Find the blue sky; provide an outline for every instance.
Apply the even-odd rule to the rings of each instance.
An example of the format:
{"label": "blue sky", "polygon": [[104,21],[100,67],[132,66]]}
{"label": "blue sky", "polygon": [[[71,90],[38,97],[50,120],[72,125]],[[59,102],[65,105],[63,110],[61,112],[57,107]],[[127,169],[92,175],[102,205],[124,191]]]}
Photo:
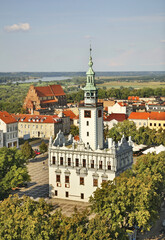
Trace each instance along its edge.
{"label": "blue sky", "polygon": [[92,45],[93,67],[95,71],[165,71],[165,0],[13,0],[0,0],[0,71],[5,72],[10,71],[14,72],[19,71],[86,71],[88,67],[89,49],[90,41]]}

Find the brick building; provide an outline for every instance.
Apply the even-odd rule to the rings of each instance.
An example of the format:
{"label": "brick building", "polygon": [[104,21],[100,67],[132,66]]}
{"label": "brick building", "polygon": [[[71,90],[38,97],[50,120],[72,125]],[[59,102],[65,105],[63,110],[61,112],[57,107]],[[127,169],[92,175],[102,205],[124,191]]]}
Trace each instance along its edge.
{"label": "brick building", "polygon": [[50,113],[50,111],[54,112],[54,108],[57,108],[62,106],[66,106],[67,104],[66,94],[64,92],[61,86],[62,85],[51,85],[39,87],[34,87],[36,86],[31,85],[28,92],[23,105],[24,109],[26,109],[29,113],[34,114]]}

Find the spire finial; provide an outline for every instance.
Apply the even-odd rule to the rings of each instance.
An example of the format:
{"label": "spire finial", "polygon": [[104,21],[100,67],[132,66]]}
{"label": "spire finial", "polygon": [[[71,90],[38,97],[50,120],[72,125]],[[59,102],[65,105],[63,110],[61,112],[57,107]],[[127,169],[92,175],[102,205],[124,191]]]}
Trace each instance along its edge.
{"label": "spire finial", "polygon": [[91,42],[90,44],[90,58],[91,56],[92,49],[91,46]]}

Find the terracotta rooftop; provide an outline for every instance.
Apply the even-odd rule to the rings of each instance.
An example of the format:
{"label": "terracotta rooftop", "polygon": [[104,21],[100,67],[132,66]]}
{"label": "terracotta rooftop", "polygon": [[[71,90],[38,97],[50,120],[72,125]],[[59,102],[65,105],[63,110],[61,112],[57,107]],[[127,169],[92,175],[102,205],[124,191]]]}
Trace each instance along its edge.
{"label": "terracotta rooftop", "polygon": [[13,113],[13,115],[17,121],[21,122],[34,123],[32,122],[45,123],[57,123],[61,121],[61,119],[56,115],[38,115],[24,114],[20,114],[14,115]]}
{"label": "terracotta rooftop", "polygon": [[119,105],[123,107],[128,105],[127,104],[123,102],[118,102]]}
{"label": "terracotta rooftop", "polygon": [[165,112],[132,112],[129,117],[129,119],[143,119],[158,120],[165,120]]}
{"label": "terracotta rooftop", "polygon": [[70,119],[76,119],[77,116],[70,110],[66,110],[68,109],[64,110],[64,112],[63,112],[65,116],[70,117]]}
{"label": "terracotta rooftop", "polygon": [[128,118],[126,114],[114,113],[113,113],[109,115],[104,117],[104,121],[110,121],[115,119],[115,120],[119,121],[123,121],[127,119]]}
{"label": "terracotta rooftop", "polygon": [[65,95],[65,94],[61,86],[62,85],[47,85],[49,86],[35,87],[33,88],[36,90],[37,94],[39,97],[52,96],[56,96]]}
{"label": "terracotta rooftop", "polygon": [[0,111],[0,118],[4,123],[8,124],[12,123],[16,123],[17,122],[15,118],[10,114],[6,111]]}
{"label": "terracotta rooftop", "polygon": [[128,100],[137,100],[135,101],[139,100],[139,97],[137,96],[130,96],[129,95]]}

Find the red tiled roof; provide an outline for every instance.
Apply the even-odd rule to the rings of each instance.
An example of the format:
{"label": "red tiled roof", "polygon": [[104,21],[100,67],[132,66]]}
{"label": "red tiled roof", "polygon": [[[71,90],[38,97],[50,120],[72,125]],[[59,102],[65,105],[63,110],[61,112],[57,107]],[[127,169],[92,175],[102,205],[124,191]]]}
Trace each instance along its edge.
{"label": "red tiled roof", "polygon": [[126,114],[113,113],[109,115],[104,117],[104,121],[110,121],[115,119],[115,120],[119,121],[123,121],[127,119],[128,118]]}
{"label": "red tiled roof", "polygon": [[139,97],[137,96],[128,96],[128,100],[139,100]]}
{"label": "red tiled roof", "polygon": [[79,140],[79,135],[75,135],[77,136],[74,136],[74,140],[79,141],[80,139]]}
{"label": "red tiled roof", "polygon": [[158,120],[165,120],[165,112],[132,112],[129,117],[129,119],[143,119]]}
{"label": "red tiled roof", "polygon": [[64,112],[63,112],[65,116],[70,117],[70,119],[75,119],[76,117],[76,115],[70,110],[64,110]]}
{"label": "red tiled roof", "polygon": [[152,120],[165,120],[165,112],[151,112],[149,118]]}
{"label": "red tiled roof", "polygon": [[62,85],[47,85],[49,86],[35,87],[33,88],[36,90],[37,94],[39,97],[50,96],[56,96],[65,95],[65,94],[61,86]]}
{"label": "red tiled roof", "polygon": [[129,117],[128,119],[148,119],[149,117],[149,112],[132,112]]}
{"label": "red tiled roof", "polygon": [[118,102],[119,105],[123,107],[123,106],[127,106],[127,104],[122,102]]}
{"label": "red tiled roof", "polygon": [[45,123],[57,123],[61,121],[61,119],[56,115],[38,115],[24,114],[20,114],[14,115],[13,113],[13,115],[17,121],[21,122],[34,123],[32,122]]}
{"label": "red tiled roof", "polygon": [[43,104],[50,103],[54,103],[59,101],[56,99],[53,100],[43,100],[41,101]]}
{"label": "red tiled roof", "polygon": [[16,123],[17,122],[15,118],[10,114],[6,111],[0,111],[0,119],[7,124],[14,123]]}

